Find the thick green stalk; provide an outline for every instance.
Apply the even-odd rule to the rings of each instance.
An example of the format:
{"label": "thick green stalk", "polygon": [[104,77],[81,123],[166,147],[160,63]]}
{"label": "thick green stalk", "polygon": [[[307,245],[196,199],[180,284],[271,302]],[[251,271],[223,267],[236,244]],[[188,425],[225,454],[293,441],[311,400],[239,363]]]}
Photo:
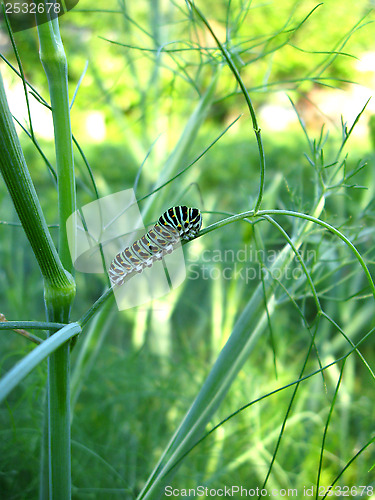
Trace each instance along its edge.
{"label": "thick green stalk", "polygon": [[[40,45],[40,58],[47,77],[50,95],[54,127],[58,186],[59,230],[59,254],[62,262],[67,270],[73,273],[73,265],[70,254],[66,226],[66,220],[76,209],[74,168],[73,161],[73,149],[70,116],[66,57],[59,31],[58,18],[37,26]],[[50,499],[57,500],[69,500],[71,496],[70,402],[70,345],[67,343],[50,356],[48,366],[48,395],[49,457],[49,489]],[[61,308],[57,296],[50,295],[46,299],[48,321],[69,322],[70,308]]]}
{"label": "thick green stalk", "polygon": [[[16,132],[8,105],[1,77],[0,78],[0,169],[20,220],[39,264],[44,280],[44,291],[48,320],[54,322],[68,323],[71,304],[75,295],[75,283],[70,274],[66,272],[55,249],[30,176]],[[69,369],[69,341],[50,356],[49,363],[51,396],[49,402],[49,420],[54,426],[53,434],[55,438],[51,440],[50,453],[56,457],[50,462],[57,478],[50,474],[50,484],[56,493],[55,498],[70,499],[70,441],[68,377]]]}
{"label": "thick green stalk", "polygon": [[48,358],[48,409],[49,441],[49,464],[50,468],[49,477],[50,500],[70,500],[71,496],[71,455],[70,432],[70,344],[66,343]]}
{"label": "thick green stalk", "polygon": [[58,256],[51,237],[29,172],[23,154],[8,105],[1,75],[0,76],[0,170],[24,230],[37,260],[45,282],[45,288],[47,295],[62,292],[62,302],[71,304],[71,296],[75,294],[75,285],[70,275],[66,273]]}
{"label": "thick green stalk", "polygon": [[40,58],[47,77],[51,102],[55,137],[56,161],[58,180],[59,231],[59,255],[64,266],[69,272],[73,272],[73,268],[68,243],[66,225],[67,218],[76,210],[75,187],[73,155],[73,148],[69,106],[67,61],[59,30],[58,18],[38,26],[38,33],[40,45]]}

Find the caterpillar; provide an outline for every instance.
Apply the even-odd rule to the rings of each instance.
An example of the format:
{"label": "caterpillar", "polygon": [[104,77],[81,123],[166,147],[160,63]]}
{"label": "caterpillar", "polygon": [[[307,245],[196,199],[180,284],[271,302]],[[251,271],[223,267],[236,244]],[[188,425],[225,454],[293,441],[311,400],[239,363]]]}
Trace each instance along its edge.
{"label": "caterpillar", "polygon": [[199,209],[185,206],[176,206],[169,209],[161,215],[156,224],[142,237],[116,255],[112,262],[108,271],[112,284],[122,285],[127,275],[133,272],[141,273],[147,267],[151,267],[155,260],[161,260],[164,255],[171,253],[180,239],[188,241],[196,237],[200,230],[202,223],[202,217]]}

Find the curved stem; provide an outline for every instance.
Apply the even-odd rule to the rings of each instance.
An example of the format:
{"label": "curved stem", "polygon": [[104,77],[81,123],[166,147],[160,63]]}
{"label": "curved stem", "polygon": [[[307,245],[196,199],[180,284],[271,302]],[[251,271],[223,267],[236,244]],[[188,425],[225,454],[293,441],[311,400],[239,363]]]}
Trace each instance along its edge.
{"label": "curved stem", "polygon": [[211,34],[223,55],[229,67],[238,83],[242,93],[245,98],[250,114],[252,121],[253,129],[256,137],[259,155],[260,165],[260,181],[258,198],[255,205],[254,212],[258,212],[262,202],[264,190],[265,176],[265,155],[261,135],[261,129],[259,128],[254,108],[249,94],[237,68],[233,61],[229,51],[227,49],[220,41],[207,20],[201,12],[194,4],[191,0],[187,0],[191,8],[194,10],[205,25]]}
{"label": "curved stem", "polygon": [[105,290],[105,291],[90,308],[77,322],[82,328],[86,325],[86,324],[93,316],[98,310],[108,299],[112,294],[113,292],[113,288],[109,288]]}
{"label": "curved stem", "polygon": [[45,282],[45,286],[54,289],[63,289],[64,295],[68,295],[70,291],[74,293],[74,284],[65,271],[57,253],[51,237],[25,160],[8,105],[2,79],[0,74],[0,170],[24,230],[36,257]]}
{"label": "curved stem", "polygon": [[362,257],[356,248],[346,236],[330,224],[316,217],[306,214],[298,212],[286,210],[261,210],[256,213],[252,210],[245,212],[224,219],[213,224],[202,230],[197,237],[202,236],[220,227],[248,218],[257,217],[262,219],[262,216],[275,215],[284,215],[299,218],[319,225],[330,231],[342,240],[351,250],[362,267],[374,297],[375,299],[375,286],[371,274]]}

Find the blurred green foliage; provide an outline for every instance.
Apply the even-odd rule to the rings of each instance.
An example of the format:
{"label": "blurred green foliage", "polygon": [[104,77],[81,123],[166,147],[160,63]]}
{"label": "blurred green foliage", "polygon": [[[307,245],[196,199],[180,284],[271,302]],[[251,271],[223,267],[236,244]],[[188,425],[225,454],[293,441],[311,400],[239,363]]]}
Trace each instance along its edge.
{"label": "blurred green foliage", "polygon": [[[129,498],[128,487],[137,493],[204,380],[253,289],[259,283],[205,279],[199,274],[153,306],[117,313],[110,323],[97,357],[82,379],[82,388],[73,412],[73,481],[76,499]],[[69,83],[72,96],[88,60],[88,66],[72,109],[73,132],[90,163],[101,196],[131,187],[143,160],[152,148],[143,168],[137,193],[140,197],[150,193],[199,99],[209,85],[222,61],[217,48],[198,23],[191,23],[182,2],[107,2],[105,12],[82,0],[76,9],[61,18],[61,30],[69,62]],[[271,101],[275,90],[286,90],[296,100],[322,82],[345,89],[344,80],[358,80],[354,56],[373,50],[373,28],[367,17],[356,32],[356,26],[371,7],[368,3],[332,0],[318,7],[298,30],[294,30],[317,3],[288,1],[264,3],[207,0],[198,3],[222,41],[229,37],[228,45],[257,108]],[[243,101],[227,68],[222,68],[214,100],[181,169],[202,152],[240,112],[246,115],[196,164],[174,184],[173,197],[183,191],[182,201],[200,205],[203,210],[234,213],[252,209],[258,192],[259,164],[256,145]],[[262,486],[291,394],[290,388],[251,407],[226,424],[194,450],[175,478],[179,487],[193,487],[200,483]],[[281,287],[272,321],[272,336],[265,337],[234,383],[213,424],[245,404],[298,377],[310,338],[301,317]],[[10,499],[36,499],[44,372],[40,366],[11,396],[1,408],[0,487]],[[324,377],[311,378],[299,391],[269,486],[307,486],[315,482],[322,436],[339,369],[335,365]],[[317,263],[310,268],[324,307],[356,340],[373,325],[373,306],[363,279],[345,249],[331,236],[318,231],[307,247],[316,251]],[[267,164],[266,188],[263,208],[285,208],[308,213],[312,208],[317,175],[304,156],[309,147],[301,129],[293,125],[283,131],[263,130]],[[321,484],[327,485],[373,432],[373,380],[357,357],[348,359],[344,388],[334,412]],[[367,189],[341,188],[326,199],[324,218],[352,237],[373,272],[374,176],[374,144],[369,148],[369,137],[362,136],[351,143],[347,171],[365,159],[368,164],[352,182]],[[0,224],[0,311],[9,319],[44,319],[41,276],[21,228]],[[265,225],[233,224],[185,247],[188,266],[202,250],[230,250],[255,245],[255,231],[263,247],[278,251],[285,241]],[[57,195],[53,180],[32,143],[21,133],[25,153],[48,223],[56,224]],[[27,79],[46,97],[46,83],[38,58],[36,33],[32,30],[15,34]],[[77,296],[72,317],[78,318],[99,296],[104,286],[103,276],[77,274]],[[316,344],[323,360],[340,357],[349,347],[324,319]],[[1,374],[31,349],[14,333],[1,333]],[[374,453],[372,447],[350,468],[342,484],[367,484]],[[94,196],[82,158],[76,150],[78,205],[92,201]],[[103,113],[106,137],[95,142],[86,130],[92,111]],[[314,305],[310,295],[287,281],[306,319],[313,319]],[[0,219],[16,223],[16,217],[3,187],[0,183]],[[336,151],[340,133],[332,126],[324,152],[328,159]],[[375,366],[373,339],[361,349],[370,366]],[[45,155],[54,164],[54,151],[52,141],[39,139]],[[204,226],[219,218],[218,214],[205,214]],[[292,232],[296,221],[284,220],[286,230]],[[209,262],[208,273],[226,264]],[[316,358],[309,360],[309,372],[318,368]],[[9,44],[2,52],[14,64]],[[9,83],[17,81],[6,69]],[[374,129],[372,118],[370,128],[373,141]]]}

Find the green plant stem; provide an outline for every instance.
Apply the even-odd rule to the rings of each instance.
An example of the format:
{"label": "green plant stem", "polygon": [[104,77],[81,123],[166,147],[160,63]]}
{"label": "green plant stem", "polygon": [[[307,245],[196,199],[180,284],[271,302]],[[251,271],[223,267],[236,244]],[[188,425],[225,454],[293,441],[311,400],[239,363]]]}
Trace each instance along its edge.
{"label": "green plant stem", "polygon": [[79,323],[83,329],[86,324],[102,306],[112,295],[113,291],[112,288],[107,288],[104,292],[90,308],[78,321],[78,325]]}
{"label": "green plant stem", "polygon": [[[203,94],[194,110],[191,114],[189,119],[179,140],[164,166],[161,174],[158,179],[156,189],[153,189],[153,194],[148,199],[142,211],[142,216],[146,219],[152,205],[155,212],[161,212],[162,210],[159,200],[153,196],[161,186],[167,186],[173,178],[178,167],[188,155],[191,147],[214,99],[214,94],[220,74],[220,70],[217,70],[204,94]],[[168,197],[168,188],[164,193],[164,197]]]}
{"label": "green plant stem", "polygon": [[18,334],[22,336],[32,342],[39,345],[39,344],[43,343],[43,339],[25,330],[21,330],[15,329],[17,330],[11,330]]}
{"label": "green plant stem", "polygon": [[66,343],[49,357],[48,362],[48,399],[49,431],[50,497],[54,500],[69,500],[71,497],[71,455],[70,432],[70,344]]}
{"label": "green plant stem", "polygon": [[31,136],[33,141],[35,140],[32,122],[31,117],[29,99],[27,90],[25,77],[22,66],[21,61],[11,28],[6,11],[4,3],[2,3],[1,8],[2,8],[2,12],[7,29],[11,42],[14,53],[16,57],[21,77],[23,83],[24,91],[26,102],[29,121],[30,131]]}
{"label": "green plant stem", "polygon": [[[47,77],[54,125],[58,189],[59,227],[59,254],[62,262],[67,270],[73,273],[73,265],[70,254],[66,224],[66,220],[76,209],[75,187],[72,134],[71,129],[67,73],[67,61],[59,30],[58,18],[37,25],[40,47],[40,58]],[[50,498],[54,500],[69,500],[71,496],[70,404],[70,346],[67,342],[49,357],[48,364],[48,391],[49,463],[49,490]],[[46,298],[47,316],[49,321],[69,322],[70,307],[62,307],[58,296],[52,294]]]}
{"label": "green plant stem", "polygon": [[64,266],[69,272],[73,273],[73,266],[70,254],[66,226],[66,220],[76,209],[75,185],[72,135],[70,117],[68,86],[68,74],[67,61],[59,30],[58,18],[37,26],[40,46],[39,55],[47,77],[50,95],[55,137],[56,159],[58,182],[59,228],[59,255]]}
{"label": "green plant stem", "polygon": [[343,376],[346,360],[349,358],[346,358],[343,362],[342,366],[341,366],[339,378],[336,387],[332,401],[330,409],[326,422],[323,434],[318,470],[317,476],[316,487],[316,500],[318,500],[320,495],[318,495],[319,491],[319,487],[321,478],[323,459],[324,455],[325,445],[327,437],[329,425],[331,420],[335,404],[337,399],[339,388],[341,384]]}
{"label": "green plant stem", "polygon": [[[354,351],[358,350],[359,346],[369,337],[374,333],[374,329],[372,329],[350,350],[347,353],[331,362],[308,374],[301,377],[294,381],[280,387],[261,396],[242,406],[222,420],[206,433],[189,449],[185,452],[173,466],[174,469],[192,450],[205,440],[219,428],[224,424],[248,408],[273,395],[297,385],[319,374],[337,364],[347,359]],[[172,470],[171,468],[168,472]]]}
{"label": "green plant stem", "polygon": [[[253,209],[252,211],[245,212],[229,217],[211,225],[201,231],[198,236],[199,237],[218,228],[234,222],[248,218],[259,217],[271,215],[281,215],[299,218],[321,226],[333,233],[343,241],[351,250],[362,267],[365,274],[372,293],[375,299],[375,286],[370,273],[362,257],[356,248],[347,237],[334,227],[328,223],[320,219],[314,215],[313,216],[303,213],[286,210],[264,210],[260,211],[255,214]],[[313,212],[319,211],[321,206],[322,197],[320,201],[317,205],[317,209]],[[305,231],[307,230],[308,226],[306,226]]]}
{"label": "green plant stem", "polygon": [[68,340],[77,335],[81,331],[81,327],[76,323],[72,323],[65,326],[54,335],[50,337],[41,344],[35,348],[9,371],[0,381],[0,401],[2,401],[30,372],[52,353],[60,348],[61,345],[69,347]]}
{"label": "green plant stem", "polygon": [[64,323],[43,322],[25,321],[6,321],[4,322],[0,322],[0,330],[17,329],[26,328],[30,329],[43,330],[58,330],[62,328],[67,325]]}
{"label": "green plant stem", "polygon": [[182,175],[187,171],[205,155],[209,149],[211,149],[224,135],[241,117],[240,115],[232,121],[204,150],[191,162],[187,166],[182,169],[176,174],[168,178],[168,180],[159,185],[146,195],[140,198],[137,198],[138,203],[151,196],[155,193],[162,189],[169,184]]}
{"label": "green plant stem", "polygon": [[49,440],[48,412],[48,388],[46,387],[47,390],[44,392],[42,406],[43,404],[43,410],[42,431],[40,453],[39,483],[39,500],[49,500],[49,445],[48,447]]}
{"label": "green plant stem", "polygon": [[[1,77],[0,78],[0,168],[20,220],[39,264],[44,280],[44,292],[48,321],[68,323],[70,308],[75,295],[75,283],[70,274],[65,271],[54,246],[31,179],[15,129],[7,101]],[[49,363],[50,378],[49,383],[50,390],[56,392],[49,400],[50,421],[54,429],[50,435],[56,437],[56,443],[52,438],[50,450],[63,449],[64,461],[60,453],[55,452],[55,457],[50,455],[51,470],[57,475],[57,480],[50,473],[50,491],[56,491],[55,499],[70,499],[70,437],[69,394],[63,394],[68,390],[69,356],[69,343],[50,356]]]}
{"label": "green plant stem", "polygon": [[331,496],[330,493],[335,490],[333,490],[334,485],[335,485],[340,478],[349,467],[368,446],[375,442],[375,436],[373,436],[355,455],[351,458],[341,470],[339,474],[336,477],[331,483],[330,488],[326,488],[326,492],[322,498],[322,500],[323,500],[328,497],[326,496]]}
{"label": "green plant stem", "polygon": [[49,291],[63,290],[64,296],[69,300],[69,296],[75,292],[75,286],[70,276],[66,273],[58,256],[48,229],[31,177],[28,170],[14,125],[7,101],[1,75],[0,76],[0,170],[24,230],[37,260],[45,282],[45,288]]}
{"label": "green plant stem", "polygon": [[211,34],[223,55],[239,86],[247,104],[252,121],[253,129],[256,137],[259,155],[260,167],[260,175],[259,192],[254,211],[257,212],[261,205],[264,191],[265,175],[265,169],[266,167],[264,150],[261,135],[261,129],[259,128],[254,108],[249,94],[237,68],[233,61],[230,53],[224,45],[219,40],[214,31],[205,17],[202,13],[191,0],[187,0],[188,3],[192,10],[194,10]]}

